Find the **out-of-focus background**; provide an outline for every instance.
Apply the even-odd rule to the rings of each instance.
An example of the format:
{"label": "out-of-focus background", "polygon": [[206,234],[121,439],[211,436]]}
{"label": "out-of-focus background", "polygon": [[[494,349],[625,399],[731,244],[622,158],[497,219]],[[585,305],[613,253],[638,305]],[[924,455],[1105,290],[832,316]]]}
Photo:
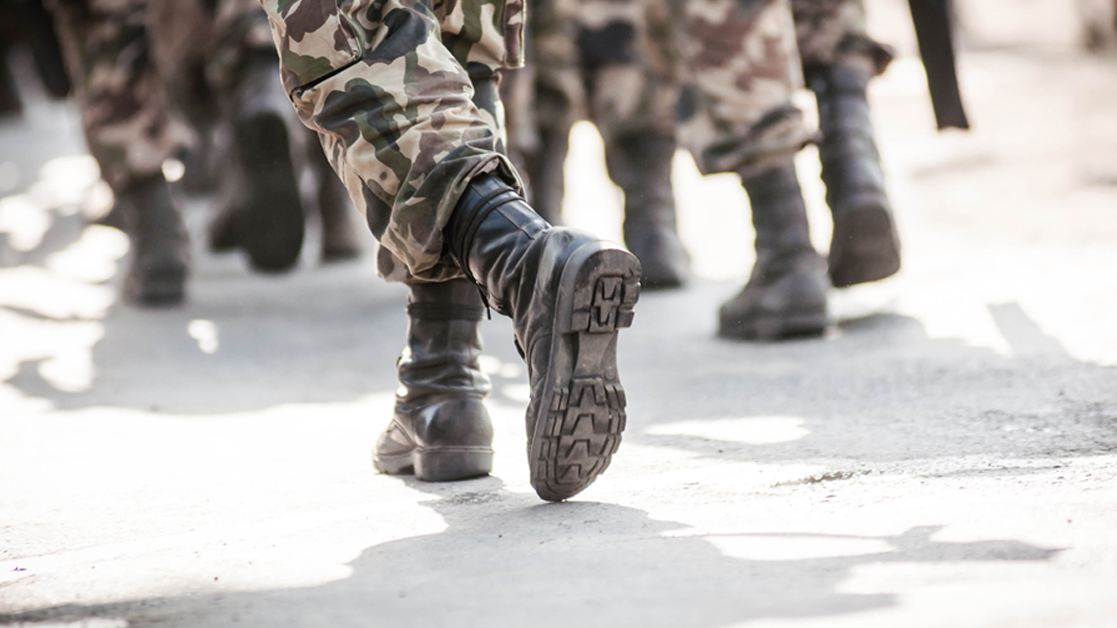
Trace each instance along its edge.
{"label": "out-of-focus background", "polygon": [[[644,294],[634,327],[620,339],[630,418],[624,444],[607,473],[575,503],[541,507],[528,484],[521,425],[528,386],[506,320],[497,318],[485,330],[498,451],[493,478],[433,486],[373,474],[367,453],[390,413],[406,319],[406,289],[377,279],[372,241],[358,260],[321,266],[314,219],[296,272],[260,276],[238,255],[213,255],[202,244],[212,198],[176,191],[193,238],[188,301],[177,309],[143,309],[118,302],[129,241],[118,229],[87,223],[110,208],[113,197],[85,150],[75,106],[47,98],[22,48],[10,55],[24,100],[23,116],[0,121],[0,626],[247,625],[440,625],[843,626],[1106,626],[1117,622],[1117,326],[1117,51],[1103,28],[1087,50],[1085,13],[1110,10],[1087,0],[957,0],[960,86],[973,129],[937,133],[906,1],[866,0],[872,35],[897,47],[898,59],[869,89],[876,131],[903,243],[904,267],[897,277],[831,294],[833,325],[823,337],[776,343],[742,343],[715,339],[717,305],[737,292],[753,264],[747,197],[734,175],[701,177],[686,153],[675,156],[680,233],[691,254],[695,279],[682,291]],[[600,136],[587,122],[573,129],[564,212],[569,223],[620,240],[621,196],[605,175]],[[829,221],[815,148],[797,157],[817,248],[829,246]]]}

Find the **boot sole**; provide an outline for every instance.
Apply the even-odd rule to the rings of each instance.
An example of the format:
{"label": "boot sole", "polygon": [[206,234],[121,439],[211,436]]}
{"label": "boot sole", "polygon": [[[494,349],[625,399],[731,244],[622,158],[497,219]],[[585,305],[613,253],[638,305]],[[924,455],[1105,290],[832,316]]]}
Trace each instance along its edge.
{"label": "boot sole", "polygon": [[291,269],[298,261],[305,234],[305,221],[296,175],[293,168],[287,127],[282,118],[273,114],[260,114],[237,123],[235,140],[242,151],[245,169],[248,175],[249,199],[243,228],[243,245],[254,268],[265,272],[281,272]]}
{"label": "boot sole", "polygon": [[842,288],[883,279],[897,273],[901,265],[898,238],[891,213],[879,204],[871,204],[851,210],[835,222],[829,258],[831,280],[834,287]]}
{"label": "boot sole", "polygon": [[373,465],[376,470],[391,475],[399,475],[414,474],[417,479],[428,482],[440,482],[461,480],[488,475],[492,471],[493,449],[484,447],[429,447],[415,449],[408,453],[396,455],[381,455],[373,453]]}
{"label": "boot sole", "polygon": [[548,373],[529,445],[529,460],[532,484],[541,499],[560,502],[582,491],[607,468],[620,443],[625,424],[625,394],[616,368],[616,345],[618,330],[631,326],[634,306],[639,296],[641,271],[637,258],[625,250],[605,248],[602,243],[594,242],[583,245],[573,253],[563,269],[556,303]]}
{"label": "boot sole", "polygon": [[764,341],[803,336],[817,336],[824,332],[828,324],[827,315],[824,308],[820,311],[801,312],[753,318],[745,322],[729,323],[723,321],[719,327],[718,337],[729,339]]}

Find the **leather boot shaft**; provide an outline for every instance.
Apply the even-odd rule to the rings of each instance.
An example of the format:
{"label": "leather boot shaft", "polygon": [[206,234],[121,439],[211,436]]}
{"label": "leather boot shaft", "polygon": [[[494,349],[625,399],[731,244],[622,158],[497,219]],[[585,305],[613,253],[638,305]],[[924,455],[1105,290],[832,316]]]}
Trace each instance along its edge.
{"label": "leather boot shaft", "polygon": [[883,173],[875,140],[866,93],[867,84],[871,77],[866,68],[836,65],[813,68],[808,76],[809,86],[816,94],[819,112],[819,124],[822,137],[818,147],[822,169],[821,177],[826,186],[827,202],[835,216],[854,209],[859,203],[859,197],[872,196],[876,202],[887,204]]}
{"label": "leather boot shaft", "polygon": [[804,256],[817,256],[811,244],[805,204],[793,162],[788,162],[747,177],[742,177],[742,183],[750,199],[752,223],[756,232],[755,247],[757,254],[756,267],[766,267],[787,265]]}
{"label": "leather boot shaft", "polygon": [[533,277],[538,266],[538,256],[528,254],[550,225],[534,212],[513,188],[495,175],[483,175],[472,180],[460,199],[444,231],[449,251],[470,280],[481,288],[485,302],[500,313],[515,318],[514,313],[523,310],[524,302],[531,296],[520,289],[524,276]]}
{"label": "leather boot shaft", "polygon": [[468,396],[479,399],[485,397],[491,389],[491,382],[478,363],[482,349],[481,322],[485,315],[485,308],[476,287],[467,280],[460,279],[437,284],[416,284],[411,286],[411,294],[408,306],[409,322],[406,347],[398,362],[400,389],[396,403],[406,406],[427,403],[434,397]]}

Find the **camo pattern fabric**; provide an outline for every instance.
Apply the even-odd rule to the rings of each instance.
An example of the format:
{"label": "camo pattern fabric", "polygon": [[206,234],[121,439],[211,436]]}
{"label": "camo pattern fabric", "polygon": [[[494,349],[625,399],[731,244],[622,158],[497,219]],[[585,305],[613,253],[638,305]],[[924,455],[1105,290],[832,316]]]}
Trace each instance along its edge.
{"label": "camo pattern fabric", "polygon": [[682,25],[677,41],[683,62],[683,80],[678,106],[678,138],[681,145],[690,150],[703,174],[735,172],[746,176],[790,159],[815,136],[804,124],[802,113],[792,103],[792,95],[803,83],[789,0],[671,0],[675,24]]}
{"label": "camo pattern fabric", "polygon": [[893,56],[890,48],[872,39],[866,32],[866,18],[862,0],[791,0],[799,51],[805,68],[809,72],[811,68],[842,64],[862,64],[867,61],[871,72],[878,75],[886,69]]}
{"label": "camo pattern fabric", "polygon": [[[198,97],[198,92],[225,93],[234,89],[250,59],[258,55],[276,58],[268,17],[256,0],[148,0],[151,6],[153,50],[157,63],[177,102]],[[199,81],[204,87],[198,90]]]}
{"label": "camo pattern fabric", "polygon": [[267,13],[280,59],[282,81],[304,124],[318,132],[327,155],[359,208],[365,211],[372,232],[381,243],[380,272],[389,281],[443,281],[463,275],[444,249],[442,231],[470,178],[495,170],[517,187],[520,182],[506,157],[499,152],[500,129],[492,113],[484,113],[473,103],[474,91],[471,75],[482,79],[523,62],[523,0],[431,0],[429,5],[413,0],[260,0]]}
{"label": "camo pattern fabric", "polygon": [[190,134],[185,124],[172,113],[156,67],[152,59],[148,0],[87,0],[83,2],[50,2],[59,38],[80,107],[83,128],[89,149],[98,162],[102,176],[118,194],[126,190],[133,181],[160,172],[163,162],[188,142]]}

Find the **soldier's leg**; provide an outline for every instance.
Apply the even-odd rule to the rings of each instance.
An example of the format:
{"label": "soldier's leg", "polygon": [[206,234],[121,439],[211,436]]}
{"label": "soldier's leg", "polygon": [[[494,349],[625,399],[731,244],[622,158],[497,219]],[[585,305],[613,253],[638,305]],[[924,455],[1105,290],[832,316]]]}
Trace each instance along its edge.
{"label": "soldier's leg", "polygon": [[527,62],[524,68],[506,73],[501,89],[506,108],[509,156],[521,173],[533,208],[550,224],[560,224],[565,182],[564,165],[568,151],[569,133],[574,122],[585,115],[583,81],[579,70],[573,17],[578,9],[578,0],[542,0],[533,3],[527,17],[525,44]]}
{"label": "soldier's leg", "polygon": [[665,32],[669,18],[666,3],[658,0],[582,0],[577,20],[579,52],[586,78],[590,118],[598,127],[604,139],[609,175],[625,194],[624,240],[627,246],[641,261],[644,288],[667,288],[682,285],[690,260],[677,234],[674,195],[671,179],[672,163],[675,150],[675,111],[678,89],[669,47],[656,44],[657,34]]}
{"label": "soldier's leg", "polygon": [[865,32],[863,7],[860,0],[793,0],[797,36],[808,86],[815,92],[819,108],[821,176],[827,188],[827,201],[835,221],[829,256],[829,275],[837,288],[881,279],[896,273],[900,266],[900,245],[873,131],[866,91],[869,80],[883,71],[892,56],[885,47],[869,38]]}
{"label": "soldier's leg", "polygon": [[812,137],[791,101],[792,92],[802,83],[788,0],[693,0],[674,4],[686,29],[681,44],[689,75],[680,98],[680,139],[691,149],[703,173],[736,172],[749,196],[756,236],[757,261],[742,292],[721,307],[719,334],[730,338],[763,339],[822,332],[826,323],[826,292],[828,285],[824,262],[810,244],[806,213],[793,162],[794,156]]}
{"label": "soldier's leg", "polygon": [[[344,16],[335,2],[305,0],[295,5],[269,0],[265,2],[280,50],[283,78],[303,121],[320,133],[332,162],[356,200],[366,208],[371,229],[402,269],[383,269],[385,276],[436,283],[466,275],[482,289],[490,306],[512,317],[517,344],[525,354],[532,391],[527,417],[531,481],[542,498],[559,501],[581,491],[607,466],[624,426],[624,399],[615,362],[617,329],[630,325],[638,290],[639,264],[632,255],[587,234],[549,226],[519,197],[515,173],[498,148],[498,129],[472,102],[473,89],[466,68],[475,62],[497,67],[519,63],[522,5],[457,3],[457,19],[437,19],[423,4],[400,2],[346,4]],[[428,453],[418,442],[413,455]],[[439,454],[454,454],[442,444]],[[463,457],[450,466],[467,464]]]}
{"label": "soldier's leg", "polygon": [[163,161],[180,150],[189,136],[184,126],[171,116],[161,85],[151,61],[146,1],[142,0],[88,0],[84,2],[58,2],[52,7],[82,114],[82,121],[89,150],[99,163],[102,177],[112,188],[132,244],[131,262],[125,282],[125,297],[142,305],[174,304],[183,300],[188,261],[187,235],[161,170]]}

